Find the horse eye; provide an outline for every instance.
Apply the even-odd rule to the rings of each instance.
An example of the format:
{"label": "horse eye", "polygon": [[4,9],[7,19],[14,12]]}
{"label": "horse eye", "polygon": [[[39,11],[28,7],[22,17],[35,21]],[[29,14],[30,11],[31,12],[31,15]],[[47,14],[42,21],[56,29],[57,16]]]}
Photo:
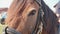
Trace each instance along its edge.
{"label": "horse eye", "polygon": [[32,10],[28,15],[28,16],[32,16],[35,15],[36,11],[37,10]]}

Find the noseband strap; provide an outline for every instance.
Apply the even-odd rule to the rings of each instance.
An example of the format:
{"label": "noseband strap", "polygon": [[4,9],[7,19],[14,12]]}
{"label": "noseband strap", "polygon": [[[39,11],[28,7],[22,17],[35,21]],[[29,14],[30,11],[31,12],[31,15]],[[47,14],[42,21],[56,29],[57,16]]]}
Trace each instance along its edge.
{"label": "noseband strap", "polygon": [[5,34],[21,34],[21,33],[12,28],[6,27],[5,30]]}

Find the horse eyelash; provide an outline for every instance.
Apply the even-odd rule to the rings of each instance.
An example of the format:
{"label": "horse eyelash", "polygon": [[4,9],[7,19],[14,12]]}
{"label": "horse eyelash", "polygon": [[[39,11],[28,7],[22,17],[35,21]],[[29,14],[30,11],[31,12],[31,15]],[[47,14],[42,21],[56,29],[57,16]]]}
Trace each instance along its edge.
{"label": "horse eyelash", "polygon": [[33,10],[27,15],[30,16],[35,15],[36,11],[34,10]]}

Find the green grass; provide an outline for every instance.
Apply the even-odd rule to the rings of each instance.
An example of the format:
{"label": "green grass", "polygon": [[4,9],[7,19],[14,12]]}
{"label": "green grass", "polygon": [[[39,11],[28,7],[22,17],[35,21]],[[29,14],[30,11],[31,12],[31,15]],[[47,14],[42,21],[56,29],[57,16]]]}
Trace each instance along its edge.
{"label": "green grass", "polygon": [[0,23],[0,34],[2,34],[3,30],[5,26],[6,25],[1,25]]}

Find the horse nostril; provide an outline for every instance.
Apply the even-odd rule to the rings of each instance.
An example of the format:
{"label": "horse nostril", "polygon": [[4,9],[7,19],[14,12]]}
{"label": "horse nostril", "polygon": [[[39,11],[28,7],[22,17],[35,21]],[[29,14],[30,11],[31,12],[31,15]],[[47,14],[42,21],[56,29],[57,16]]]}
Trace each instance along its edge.
{"label": "horse nostril", "polygon": [[36,11],[37,10],[32,10],[28,15],[28,16],[32,16],[35,15]]}

